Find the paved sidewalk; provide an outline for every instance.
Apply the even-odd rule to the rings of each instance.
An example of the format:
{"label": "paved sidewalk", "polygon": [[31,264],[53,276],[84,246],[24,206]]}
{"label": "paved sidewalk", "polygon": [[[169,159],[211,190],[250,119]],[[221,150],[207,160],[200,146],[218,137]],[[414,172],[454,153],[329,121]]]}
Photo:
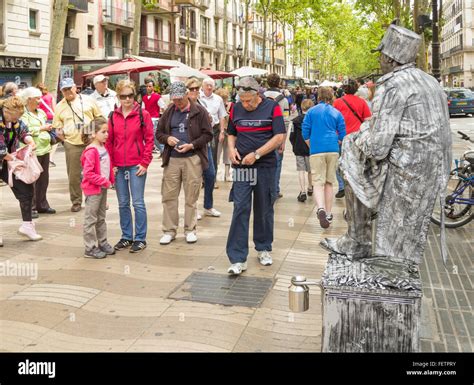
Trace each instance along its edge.
{"label": "paved sidewalk", "polygon": [[[288,145],[283,165],[281,190],[284,195],[275,205],[275,237],[272,267],[259,266],[254,249],[249,256],[249,269],[244,275],[255,279],[246,284],[251,296],[263,293],[263,299],[259,306],[225,305],[180,299],[193,292],[193,279],[209,277],[202,285],[210,285],[210,279],[225,276],[229,263],[224,251],[233,207],[227,200],[231,183],[219,182],[219,189],[215,190],[215,208],[222,212],[222,218],[205,217],[198,224],[198,242],[192,246],[186,243],[181,228],[177,240],[168,246],[160,246],[162,209],[161,202],[161,160],[155,159],[149,169],[146,191],[146,201],[148,213],[148,248],[138,255],[123,251],[104,260],[83,259],[82,223],[84,211],[71,214],[63,151],[56,154],[57,167],[50,169],[51,179],[48,197],[50,203],[59,213],[53,216],[43,215],[36,221],[38,230],[45,240],[36,243],[22,240],[16,233],[20,220],[19,207],[8,187],[0,187],[0,223],[5,245],[0,251],[0,262],[16,266],[39,267],[36,281],[24,276],[0,276],[0,351],[214,351],[218,352],[241,351],[320,351],[321,329],[320,292],[311,290],[310,311],[294,314],[289,311],[287,290],[291,276],[297,273],[319,279],[324,269],[328,254],[317,245],[323,236],[336,237],[345,231],[345,224],[342,218],[343,200],[336,200],[334,211],[335,220],[330,229],[322,231],[316,219],[314,200],[300,203],[296,200],[299,190],[294,157]],[[473,267],[474,252],[472,236],[474,223],[462,229],[449,232],[449,242],[452,265],[445,271],[440,258],[434,232],[430,235],[423,272],[425,298],[422,349],[426,351],[473,351],[474,338],[472,310],[473,302]],[[120,236],[117,202],[114,191],[110,191],[107,218],[110,242],[115,243]],[[229,280],[229,294],[234,283]],[[198,204],[202,212],[202,195]],[[270,281],[270,289],[266,291],[266,283]],[[188,279],[184,288],[179,286]]]}

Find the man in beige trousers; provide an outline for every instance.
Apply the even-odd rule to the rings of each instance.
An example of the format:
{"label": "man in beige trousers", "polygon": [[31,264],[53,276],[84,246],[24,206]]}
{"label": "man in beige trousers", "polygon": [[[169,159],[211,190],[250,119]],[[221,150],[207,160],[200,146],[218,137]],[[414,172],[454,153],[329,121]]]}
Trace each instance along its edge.
{"label": "man in beige trousers", "polygon": [[212,139],[211,125],[205,108],[195,103],[188,98],[186,85],[182,82],[174,82],[170,87],[170,98],[173,102],[159,120],[156,136],[159,142],[166,145],[162,157],[164,170],[162,185],[163,220],[163,234],[159,244],[166,245],[175,239],[179,223],[178,200],[182,185],[185,193],[185,206],[184,229],[187,243],[193,243],[197,241],[196,231],[197,217],[197,203],[202,181],[202,173],[208,166],[207,145]]}

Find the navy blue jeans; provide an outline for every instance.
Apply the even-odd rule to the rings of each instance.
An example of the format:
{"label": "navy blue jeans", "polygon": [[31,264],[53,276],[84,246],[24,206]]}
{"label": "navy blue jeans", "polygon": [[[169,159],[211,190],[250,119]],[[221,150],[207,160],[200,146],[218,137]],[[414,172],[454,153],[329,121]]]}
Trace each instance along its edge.
{"label": "navy blue jeans", "polygon": [[208,143],[208,159],[209,167],[203,171],[204,189],[204,209],[209,209],[213,208],[213,194],[216,175],[213,159],[211,147]]}
{"label": "navy blue jeans", "polygon": [[280,178],[281,174],[283,157],[283,152],[281,155],[276,148],[275,153],[277,161],[275,178],[275,182],[276,194],[278,195],[280,192]]}
{"label": "navy blue jeans", "polygon": [[[122,232],[122,239],[141,241],[146,241],[147,227],[147,214],[144,199],[144,192],[147,173],[141,176],[136,176],[138,166],[133,166],[129,167],[119,167],[115,179],[115,185],[119,206],[120,225]],[[133,235],[133,226],[131,209],[130,204],[130,198],[132,198],[132,202],[135,214],[135,238]]]}
{"label": "navy blue jeans", "polygon": [[274,226],[274,203],[276,199],[275,184],[275,179],[276,167],[270,168],[256,168],[256,182],[251,180],[241,180],[247,178],[240,178],[236,177],[239,170],[234,170],[234,181],[229,197],[229,201],[234,203],[233,214],[226,247],[226,252],[231,263],[244,263],[247,259],[249,248],[248,242],[249,234],[249,224],[252,207],[252,192],[253,194],[253,213],[254,217],[253,230],[253,239],[256,251],[272,251],[272,247]]}

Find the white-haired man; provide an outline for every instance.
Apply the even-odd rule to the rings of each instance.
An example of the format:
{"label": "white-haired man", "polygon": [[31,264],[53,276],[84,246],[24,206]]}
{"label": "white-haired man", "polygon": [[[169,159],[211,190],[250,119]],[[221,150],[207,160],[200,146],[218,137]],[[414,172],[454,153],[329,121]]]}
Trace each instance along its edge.
{"label": "white-haired man", "polygon": [[252,206],[252,192],[254,223],[253,239],[260,263],[265,266],[272,264],[272,258],[270,254],[272,250],[274,222],[274,211],[273,206],[277,197],[275,184],[276,168],[276,159],[275,150],[282,144],[286,132],[281,108],[277,102],[268,98],[262,98],[259,94],[259,85],[256,80],[250,77],[240,79],[238,90],[240,102],[236,103],[230,113],[228,129],[228,140],[229,156],[234,168],[233,185],[228,199],[234,203],[234,209],[226,247],[227,254],[231,263],[227,273],[238,275],[247,269],[249,223]]}
{"label": "white-haired man", "polygon": [[96,101],[96,103],[101,111],[103,116],[107,119],[111,113],[119,103],[116,96],[116,92],[108,88],[108,77],[101,75],[96,75],[93,79],[95,90],[90,96]]}

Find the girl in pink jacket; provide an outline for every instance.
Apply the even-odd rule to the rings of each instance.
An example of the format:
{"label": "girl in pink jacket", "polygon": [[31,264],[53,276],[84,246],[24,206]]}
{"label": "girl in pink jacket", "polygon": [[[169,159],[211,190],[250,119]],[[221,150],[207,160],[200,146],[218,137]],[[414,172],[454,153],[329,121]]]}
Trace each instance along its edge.
{"label": "girl in pink jacket", "polygon": [[108,125],[106,120],[102,118],[96,118],[89,126],[89,133],[83,134],[83,141],[87,146],[82,155],[81,160],[83,171],[83,176],[81,186],[85,196],[84,236],[85,250],[84,257],[89,258],[101,259],[109,255],[115,254],[115,250],[107,241],[107,228],[105,220],[106,215],[107,195],[107,189],[111,188],[114,182],[114,174],[109,154],[105,146],[108,136]]}

